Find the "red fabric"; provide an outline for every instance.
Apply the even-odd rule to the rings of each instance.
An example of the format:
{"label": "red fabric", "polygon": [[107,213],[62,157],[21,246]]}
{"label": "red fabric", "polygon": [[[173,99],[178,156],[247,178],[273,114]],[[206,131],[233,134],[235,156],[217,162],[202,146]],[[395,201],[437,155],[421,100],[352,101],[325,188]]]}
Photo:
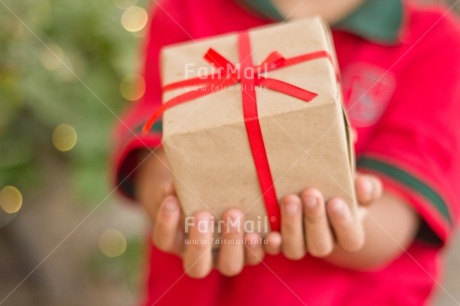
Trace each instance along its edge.
{"label": "red fabric", "polygon": [[[406,23],[400,43],[389,45],[375,43],[349,33],[335,31],[333,35],[343,79],[344,95],[348,113],[358,133],[358,141],[355,146],[358,157],[370,155],[389,162],[426,182],[445,199],[454,224],[448,224],[433,206],[403,186],[382,176],[388,189],[399,193],[417,210],[422,218],[444,242],[448,239],[458,218],[459,202],[457,195],[460,167],[460,142],[457,124],[460,111],[460,38],[458,23],[449,15],[443,18],[443,11],[436,9],[423,10],[409,5],[406,9]],[[163,253],[151,247],[145,305],[261,305],[425,305],[429,296],[435,289],[439,275],[438,256],[441,248],[415,241],[405,253],[377,272],[358,272],[336,267],[325,262],[308,256],[300,261],[290,261],[281,256],[268,256],[260,266],[246,268],[238,277],[226,278],[215,272],[203,280],[194,280],[184,276],[181,262],[177,257]],[[269,22],[251,13],[230,0],[203,0],[198,4],[193,0],[160,1],[154,11],[147,47],[145,71],[146,95],[125,117],[126,126],[122,124],[117,127],[115,167],[119,180],[136,165],[128,158],[133,150],[146,146],[152,148],[159,144],[160,134],[143,138],[140,133],[134,137],[129,130],[144,124],[146,119],[160,103],[161,91],[158,70],[158,54],[162,45],[233,31],[240,31]]]}
{"label": "red fabric", "polygon": [[433,289],[433,283],[439,276],[436,249],[420,243],[414,243],[408,251],[383,270],[374,272],[358,272],[336,267],[319,259],[308,256],[300,261],[291,261],[282,256],[266,256],[262,265],[246,267],[240,275],[230,278],[221,276],[217,271],[213,271],[209,276],[201,280],[195,280],[184,275],[181,262],[178,257],[164,253],[152,248],[150,258],[151,267],[148,288],[148,298],[142,305],[251,305],[305,305],[322,306],[327,305],[348,306],[365,305],[388,306],[426,305],[426,301]]}

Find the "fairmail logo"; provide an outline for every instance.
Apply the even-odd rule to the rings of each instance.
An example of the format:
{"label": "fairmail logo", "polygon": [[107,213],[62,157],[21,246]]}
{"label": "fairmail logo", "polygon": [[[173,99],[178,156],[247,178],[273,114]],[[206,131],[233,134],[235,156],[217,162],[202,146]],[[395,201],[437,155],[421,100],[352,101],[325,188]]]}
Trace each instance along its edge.
{"label": "fairmail logo", "polygon": [[241,65],[239,63],[235,65],[231,64],[227,64],[225,68],[223,67],[215,68],[217,67],[209,67],[203,66],[197,67],[196,63],[189,63],[185,65],[185,69],[184,74],[186,79],[196,78],[203,79],[209,79],[213,80],[220,79],[229,79],[233,78],[239,80],[243,78],[252,78],[257,75],[264,74],[260,71],[266,71],[270,70],[272,64],[265,63],[260,66],[249,66],[244,68],[246,69],[241,69]]}
{"label": "fairmail logo", "polygon": [[220,219],[216,220],[213,216],[210,220],[196,220],[194,216],[189,216],[184,219],[185,225],[185,233],[189,233],[191,227],[195,227],[199,233],[215,233],[220,234],[230,232],[236,232],[243,231],[244,233],[263,232],[269,232],[270,229],[269,224],[269,220],[267,216],[262,217],[260,216],[255,220],[244,220],[243,222],[241,218],[236,218],[234,219],[229,217],[224,219]]}

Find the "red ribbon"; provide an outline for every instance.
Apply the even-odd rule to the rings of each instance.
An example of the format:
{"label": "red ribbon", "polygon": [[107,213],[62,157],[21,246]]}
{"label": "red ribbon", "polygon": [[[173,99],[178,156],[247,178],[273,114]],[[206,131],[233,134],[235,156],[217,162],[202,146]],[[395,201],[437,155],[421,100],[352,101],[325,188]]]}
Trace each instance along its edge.
{"label": "red ribbon", "polygon": [[305,54],[287,59],[277,52],[273,52],[258,66],[253,65],[249,35],[246,31],[238,35],[238,47],[240,63],[239,68],[213,49],[209,49],[204,56],[206,60],[217,68],[218,72],[207,75],[172,83],[163,87],[163,92],[186,87],[194,87],[194,88],[167,101],[158,108],[144,126],[143,133],[147,134],[155,122],[165,110],[224,89],[237,83],[241,83],[243,112],[246,129],[265,205],[272,231],[280,231],[280,211],[261,130],[258,114],[255,86],[262,86],[271,90],[286,94],[304,101],[308,102],[315,98],[317,94],[282,81],[260,75],[266,72],[320,58],[326,58],[332,62],[331,56],[325,51],[319,51]]}

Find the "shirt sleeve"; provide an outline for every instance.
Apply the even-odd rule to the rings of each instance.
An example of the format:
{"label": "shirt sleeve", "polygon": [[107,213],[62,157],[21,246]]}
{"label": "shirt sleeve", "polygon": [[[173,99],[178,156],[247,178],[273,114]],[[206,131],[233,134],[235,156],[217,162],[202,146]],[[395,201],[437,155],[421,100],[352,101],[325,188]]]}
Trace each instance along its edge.
{"label": "shirt sleeve", "polygon": [[460,202],[458,195],[460,184],[460,33],[456,23],[446,21],[435,28],[408,51],[404,56],[412,57],[399,80],[393,98],[376,131],[357,161],[358,169],[376,174],[382,179],[385,189],[398,194],[417,211],[422,220],[422,228],[425,236],[435,237],[437,242],[442,245],[448,240],[458,217]]}
{"label": "shirt sleeve", "polygon": [[145,46],[145,59],[143,73],[145,84],[145,95],[129,109],[125,113],[119,121],[114,132],[114,145],[112,157],[114,183],[123,196],[133,199],[134,192],[133,176],[138,165],[137,154],[140,150],[147,149],[153,150],[161,144],[161,122],[157,122],[147,135],[143,135],[142,129],[146,121],[157,107],[161,104],[161,89],[159,73],[159,52],[163,46],[190,39],[186,29],[185,18],[178,2],[165,0],[156,2],[152,10],[151,18]]}

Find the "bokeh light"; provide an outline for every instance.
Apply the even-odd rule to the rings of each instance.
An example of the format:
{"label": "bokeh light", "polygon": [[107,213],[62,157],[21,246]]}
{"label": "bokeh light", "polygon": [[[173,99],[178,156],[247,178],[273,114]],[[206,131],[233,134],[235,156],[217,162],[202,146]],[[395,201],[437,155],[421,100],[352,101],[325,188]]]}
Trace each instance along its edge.
{"label": "bokeh light", "polygon": [[52,71],[56,70],[61,67],[63,63],[63,59],[64,55],[63,51],[58,45],[54,44],[48,44],[47,47],[43,48],[43,49],[39,56],[39,59],[44,68],[50,71]]}
{"label": "bokeh light", "polygon": [[137,32],[143,29],[146,25],[148,21],[148,15],[146,10],[140,7],[136,6],[131,6],[124,11],[121,18],[121,23],[125,30],[129,31],[130,32]]}
{"label": "bokeh light", "polygon": [[99,239],[99,247],[102,253],[106,256],[111,258],[120,256],[125,252],[126,248],[126,239],[122,233],[114,229],[106,229],[101,235]]}
{"label": "bokeh light", "polygon": [[52,140],[53,144],[58,151],[65,152],[70,150],[76,145],[77,139],[77,135],[76,131],[71,125],[67,124],[61,124],[57,126],[53,132],[52,136]]}
{"label": "bokeh light", "polygon": [[20,209],[21,209],[23,200],[21,192],[16,188],[12,186],[5,186],[0,192],[0,206],[6,213],[11,214],[17,213]]}
{"label": "bokeh light", "polygon": [[139,75],[135,74],[131,75],[129,75],[124,78],[120,84],[120,87],[119,87],[121,95],[126,99],[130,101],[135,101],[139,99],[144,95],[145,91],[145,83],[143,77]]}

